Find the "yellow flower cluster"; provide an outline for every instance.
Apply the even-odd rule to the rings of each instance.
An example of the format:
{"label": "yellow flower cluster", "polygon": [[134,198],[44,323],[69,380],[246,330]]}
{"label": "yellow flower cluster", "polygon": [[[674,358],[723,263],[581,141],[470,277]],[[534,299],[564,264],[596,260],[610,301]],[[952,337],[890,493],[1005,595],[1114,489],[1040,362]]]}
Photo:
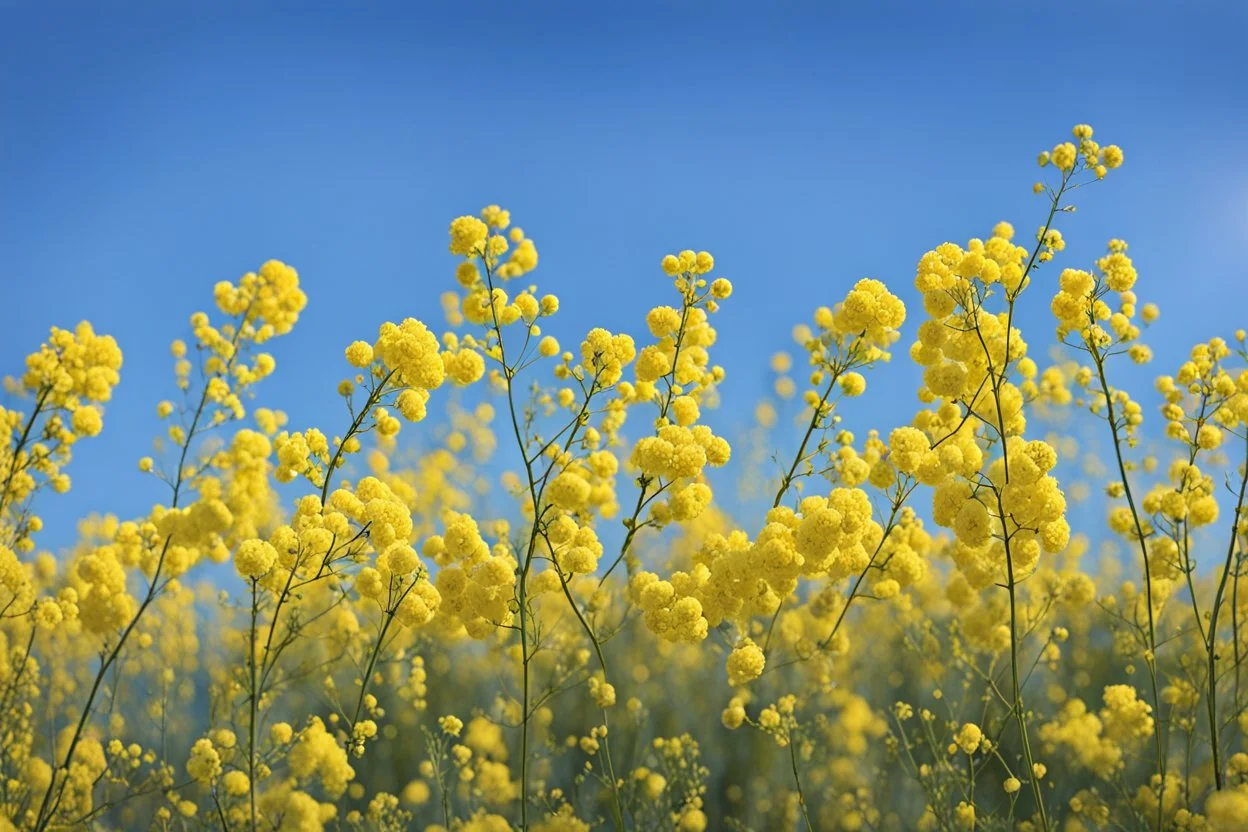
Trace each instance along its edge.
{"label": "yellow flower cluster", "polygon": [[834,335],[845,336],[857,335],[874,347],[883,348],[895,341],[898,335],[897,331],[906,319],[905,307],[901,300],[889,292],[881,281],[867,278],[858,281],[831,315],[830,325],[824,326],[826,314],[822,310],[816,311],[816,323]]}
{"label": "yellow flower cluster", "polygon": [[328,731],[320,718],[312,717],[307,725],[297,736],[287,758],[292,776],[303,782],[316,780],[330,798],[338,798],[347,790],[348,784],[355,778],[355,771],[349,763],[346,751],[334,736]]}
{"label": "yellow flower cluster", "polygon": [[72,331],[53,327],[48,341],[36,352],[27,357],[21,384],[26,391],[40,399],[50,408],[75,408],[77,400],[104,402],[110,401],[113,389],[119,382],[123,356],[116,342],[111,336],[97,334],[89,323],[83,321]]}
{"label": "yellow flower cluster", "polygon": [[29,413],[0,406],[0,529],[0,540],[7,540],[22,552],[33,549],[32,535],[42,528],[42,519],[28,509],[35,492],[46,485],[60,494],[69,490],[72,481],[64,469],[71,460],[72,447],[79,438],[98,436],[103,428],[102,410],[98,405],[111,399],[113,389],[119,382],[123,356],[113,337],[97,334],[88,322],[81,322],[73,331],[52,327],[48,341],[26,358],[24,375],[18,380],[5,377],[6,391],[34,400]]}
{"label": "yellow flower cluster", "polygon": [[434,580],[442,601],[434,626],[445,632],[465,632],[472,638],[482,639],[493,633],[496,627],[510,624],[514,615],[508,604],[516,581],[514,557],[501,546],[492,549],[484,540],[476,522],[470,515],[451,513],[446,520],[443,535],[430,536],[423,546],[423,554],[441,566]]}
{"label": "yellow flower cluster", "polygon": [[388,322],[381,326],[373,350],[373,356],[390,372],[395,373],[397,382],[402,385],[420,390],[431,390],[440,387],[447,375],[447,366],[442,360],[437,337],[421,322],[412,318],[406,318],[399,324]]}
{"label": "yellow flower cluster", "polygon": [[[575,520],[565,514],[556,518],[541,532],[543,540],[553,561],[564,575],[591,574],[595,572],[604,550],[593,527],[578,525]],[[558,506],[558,498],[552,493],[552,498]],[[571,476],[565,473],[559,477]],[[577,482],[585,482],[577,478]]]}
{"label": "yellow flower cluster", "polygon": [[1073,135],[1078,141],[1078,145],[1071,142],[1058,143],[1051,151],[1042,152],[1038,158],[1040,166],[1052,165],[1064,174],[1069,175],[1074,172],[1080,161],[1089,170],[1093,171],[1098,179],[1104,178],[1108,170],[1120,167],[1124,160],[1123,151],[1116,145],[1101,146],[1092,140],[1093,128],[1086,124],[1078,124],[1072,130]]}
{"label": "yellow flower cluster", "polygon": [[638,441],[630,457],[630,463],[638,470],[647,476],[669,482],[698,477],[707,465],[720,468],[730,460],[731,450],[726,440],[713,434],[710,428],[703,425],[691,427],[680,425],[667,425],[660,428],[655,436],[645,437]]}
{"label": "yellow flower cluster", "polygon": [[623,375],[623,369],[633,361],[636,356],[636,349],[632,338],[626,334],[613,334],[602,328],[594,328],[587,335],[580,348],[582,365],[601,387],[610,387],[619,382]]}
{"label": "yellow flower cluster", "polygon": [[1080,764],[1108,781],[1124,766],[1123,756],[1139,746],[1143,740],[1151,735],[1153,728],[1151,709],[1147,704],[1138,700],[1135,689],[1128,685],[1113,685],[1105,688],[1103,696],[1104,704],[1099,716],[1090,712],[1082,700],[1075,698],[1068,700],[1061,710],[1057,719],[1040,727],[1039,737],[1055,754],[1058,746],[1067,746]]}
{"label": "yellow flower cluster", "polygon": [[263,264],[258,272],[245,274],[236,284],[222,281],[214,287],[214,298],[219,309],[227,315],[239,317],[255,328],[254,342],[262,343],[275,335],[282,335],[290,332],[306,304],[306,295],[300,288],[298,274],[294,269],[279,261],[271,260]]}
{"label": "yellow flower cluster", "polygon": [[[837,488],[826,497],[812,496],[801,500],[798,512],[783,506],[772,509],[754,542],[738,530],[727,536],[709,534],[704,546],[693,554],[694,568],[689,572],[676,572],[667,581],[650,572],[638,572],[630,584],[630,595],[644,611],[647,626],[657,634],[672,641],[695,641],[704,639],[709,629],[728,621],[744,625],[752,616],[775,614],[784,598],[796,589],[801,578],[837,581],[864,570],[883,541],[884,531],[873,519],[868,495],[860,489]],[[923,566],[904,565],[910,554],[897,545],[898,569],[894,574],[906,580],[923,571]],[[747,641],[744,652],[730,661],[730,669],[758,649]]]}
{"label": "yellow flower cluster", "polygon": [[765,656],[763,652],[752,640],[747,638],[734,648],[727,661],[727,668],[729,683],[734,686],[741,685],[761,676],[765,665]]}

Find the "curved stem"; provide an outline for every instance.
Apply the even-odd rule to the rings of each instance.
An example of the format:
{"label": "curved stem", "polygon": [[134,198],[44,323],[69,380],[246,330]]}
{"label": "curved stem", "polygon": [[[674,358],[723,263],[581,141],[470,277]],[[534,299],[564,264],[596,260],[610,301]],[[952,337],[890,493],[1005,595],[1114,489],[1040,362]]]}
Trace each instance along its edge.
{"label": "curved stem", "polygon": [[[548,506],[542,507],[544,491],[555,466],[554,461],[540,477],[534,473],[533,464],[551,443],[544,445],[541,451],[530,456],[524,432],[521,428],[515,401],[514,383],[516,368],[507,363],[501,324],[498,318],[496,305],[491,302],[492,330],[497,340],[498,356],[505,383],[509,414],[514,436],[524,464],[533,518],[529,539],[518,573],[517,599],[521,643],[522,677],[521,765],[521,830],[528,830],[529,733],[531,688],[529,638],[530,619],[527,586],[543,518]],[[600,374],[596,372],[591,380],[579,412],[566,430],[568,434],[563,446],[565,453],[572,447],[588,415],[591,399],[599,387]],[[618,788],[608,745],[604,737],[603,748],[612,782],[613,808],[619,829],[625,829]],[[494,290],[492,266],[488,258],[482,257],[486,282],[492,300]],[[580,617],[576,604],[572,603],[574,609]]]}
{"label": "curved stem", "polygon": [[[144,599],[120,635],[115,645],[102,661],[93,682],[62,763],[53,772],[37,813],[33,832],[44,832],[55,816],[68,781],[69,767],[93,710],[95,699],[108,671],[116,661],[138,623],[163,587],[161,580],[164,562],[172,540],[171,534],[165,538]],[[182,487],[186,481],[186,460],[208,402],[208,385],[205,384],[188,430],[181,445],[177,473],[173,485],[170,509],[178,507]],[[238,356],[237,347],[250,313],[250,306],[241,316],[230,343],[233,349],[221,375],[228,378]],[[59,771],[65,772],[57,788]],[[57,793],[55,799],[51,798],[55,789]]]}
{"label": "curved stem", "polygon": [[796,745],[792,736],[789,736],[789,744],[791,767],[799,802],[800,809],[808,831],[813,832],[815,828],[811,822],[801,783],[796,754]]}
{"label": "curved stem", "polygon": [[42,391],[37,398],[35,406],[26,422],[17,442],[12,449],[12,453],[3,486],[0,490],[0,514],[6,508],[9,498],[12,481],[17,472],[18,460],[48,397],[53,390],[50,385]]}
{"label": "curved stem", "polygon": [[346,446],[350,439],[358,432],[364,420],[387,391],[388,385],[397,371],[391,369],[370,392],[365,403],[355,417],[347,433],[337,447],[326,470],[321,490],[321,503],[323,507],[327,498],[333,475],[341,460]]}
{"label": "curved stem", "polygon": [[[605,681],[608,671],[600,640],[583,614],[570,591],[568,583],[557,562],[554,567],[561,583],[562,589],[569,604],[592,644]],[[624,829],[624,814],[618,787],[618,783],[609,747],[609,727],[607,710],[603,706],[602,711],[603,724],[607,732],[601,739],[608,774],[612,784],[612,811],[618,828]]]}
{"label": "curved stem", "polygon": [[[54,816],[68,782],[68,769],[93,710],[95,699],[108,671],[117,660],[130,635],[162,587],[161,578],[166,555],[173,537],[168,535],[165,539],[145,597],[113,647],[101,663],[81,712],[77,725],[59,770],[66,772],[57,789],[57,772],[53,773],[37,814],[34,832],[44,832]],[[171,508],[177,507],[184,478],[185,460],[207,402],[207,385],[205,387],[180,453],[178,472],[174,487]],[[51,799],[54,788],[57,792],[56,799]]]}
{"label": "curved stem", "polygon": [[1143,564],[1148,627],[1147,632],[1148,653],[1145,658],[1150,677],[1154,711],[1154,740],[1159,780],[1158,792],[1157,829],[1162,829],[1164,818],[1164,809],[1162,797],[1167,766],[1166,751],[1162,733],[1161,702],[1157,679],[1156,660],[1157,645],[1151,569],[1145,536],[1128,475],[1121,447],[1122,441],[1120,435],[1111,392],[1104,369],[1104,357],[1094,349],[1092,353],[1102,394],[1105,399],[1116,463],[1120,479],[1132,518]]}
{"label": "curved stem", "polygon": [[1217,717],[1217,685],[1218,679],[1216,666],[1217,654],[1217,623],[1228,580],[1232,570],[1238,534],[1239,519],[1244,506],[1245,493],[1248,488],[1248,460],[1246,458],[1235,510],[1231,519],[1231,533],[1224,565],[1211,610],[1207,641],[1208,673],[1207,707],[1216,790],[1221,790],[1224,785],[1220,751],[1220,733]]}
{"label": "curved stem", "polygon": [[248,663],[250,674],[248,740],[248,765],[250,826],[251,832],[257,832],[257,823],[255,764],[256,760],[256,729],[259,692],[257,688],[256,639],[258,606],[257,601],[257,581],[253,578],[251,582],[251,598]]}

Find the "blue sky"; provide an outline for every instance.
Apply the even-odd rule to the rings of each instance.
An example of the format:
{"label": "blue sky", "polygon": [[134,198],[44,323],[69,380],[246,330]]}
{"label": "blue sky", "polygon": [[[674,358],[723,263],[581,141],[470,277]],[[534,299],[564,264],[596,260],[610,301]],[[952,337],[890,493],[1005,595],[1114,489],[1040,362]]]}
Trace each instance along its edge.
{"label": "blue sky", "polygon": [[[1087,266],[1111,236],[1127,238],[1141,274],[1140,294],[1161,304],[1164,317],[1149,336],[1162,368],[1172,369],[1192,342],[1248,323],[1248,62],[1242,48],[1248,15],[1237,3],[1087,3],[1066,11],[1052,4],[773,4],[606,4],[268,4],[28,4],[0,3],[0,272],[6,314],[0,332],[0,372],[15,373],[52,324],[68,326],[84,318],[119,337],[127,359],[102,438],[78,447],[71,494],[44,499],[44,546],[70,543],[69,521],[96,507],[134,516],[166,495],[134,468],[158,428],[153,403],[173,393],[167,343],[185,333],[187,315],[211,303],[211,287],[277,257],[298,268],[311,301],[295,333],[274,344],[279,373],[262,388],[263,403],[290,411],[293,425],[337,426],[343,415],[333,390],[349,340],[372,337],[381,321],[410,315],[439,322],[438,295],[453,282],[445,235],[448,219],[494,202],[507,206],[540,247],[539,286],[562,296],[566,316],[555,331],[570,341],[591,324],[642,334],[645,309],[668,300],[658,262],[663,253],[688,247],[710,249],[737,291],[720,316],[716,359],[730,371],[724,398],[742,405],[713,417],[725,431],[744,422],[767,379],[766,358],[817,305],[835,303],[860,276],[879,277],[910,301],[917,257],[941,242],[983,235],[1001,218],[1028,234],[1042,222],[1044,205],[1030,193],[1036,152],[1064,139],[1075,122],[1092,122],[1100,139],[1122,145],[1128,162],[1108,182],[1082,193],[1061,226],[1070,244],[1058,265]],[[909,420],[918,373],[901,350],[860,406],[884,428]],[[1038,345],[1048,340],[1052,269],[1042,274],[1020,322]]]}

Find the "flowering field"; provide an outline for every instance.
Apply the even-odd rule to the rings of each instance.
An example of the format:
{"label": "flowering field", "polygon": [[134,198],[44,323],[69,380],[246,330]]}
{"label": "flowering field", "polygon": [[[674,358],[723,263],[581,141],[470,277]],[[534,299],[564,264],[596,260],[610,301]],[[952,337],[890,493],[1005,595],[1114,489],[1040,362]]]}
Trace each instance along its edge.
{"label": "flowering field", "polygon": [[[1125,153],[1082,124],[1041,156],[1037,183],[1021,158],[1014,187],[1035,190],[1034,214],[914,253],[915,309],[875,278],[842,285],[833,304],[804,308],[792,343],[772,345],[773,392],[762,401],[722,401],[715,314],[733,302],[733,265],[704,252],[655,253],[653,273],[636,284],[654,305],[628,334],[594,327],[593,309],[560,308],[561,275],[543,276],[536,244],[559,246],[557,232],[528,234],[499,206],[450,220],[441,319],[415,320],[398,308],[322,374],[343,402],[337,422],[314,426],[266,404],[266,379],[283,371],[266,349],[297,326],[307,301],[294,265],[273,261],[210,290],[171,351],[168,400],[153,404],[166,427],[138,468],[164,485],[162,502],[140,517],[90,516],[68,553],[41,550],[44,510],[77,480],[109,476],[72,465],[77,442],[108,442],[110,397],[125,374],[119,340],[152,351],[143,333],[108,333],[62,320],[26,357],[7,355],[0,499],[0,830],[535,830],[1248,830],[1247,588],[1238,580],[1248,557],[1248,366],[1243,331],[1199,341],[1183,354],[1153,355],[1147,328],[1160,314],[1121,239],[1093,263],[1065,262],[1063,228],[1086,188],[1114,189]],[[923,380],[907,413],[872,410],[872,386],[889,384],[890,362],[919,364]],[[724,413],[754,413],[750,430],[726,436]],[[1139,365],[1149,365],[1154,388],[1126,389]],[[1016,318],[1035,308],[1048,322],[1024,333]],[[1085,466],[1075,437],[1095,448],[1100,465]],[[849,431],[849,416],[880,429]]]}

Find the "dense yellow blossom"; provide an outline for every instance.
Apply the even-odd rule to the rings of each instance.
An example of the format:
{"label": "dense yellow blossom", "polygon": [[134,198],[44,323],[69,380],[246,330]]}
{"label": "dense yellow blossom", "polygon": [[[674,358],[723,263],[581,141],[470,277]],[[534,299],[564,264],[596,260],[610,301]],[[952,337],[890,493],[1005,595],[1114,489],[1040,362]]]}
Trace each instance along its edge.
{"label": "dense yellow blossom", "polygon": [[[41,551],[42,504],[68,489],[75,443],[108,436],[123,357],[116,341],[84,323],[51,334],[6,383],[0,470],[0,830],[115,828],[468,832],[745,829],[1078,831],[1114,828],[1209,831],[1248,828],[1247,590],[1239,586],[1248,557],[1248,355],[1243,332],[1200,340],[1180,357],[1153,356],[1147,259],[1116,238],[1091,263],[1065,262],[1071,197],[1124,165],[1123,151],[1082,123],[1041,153],[1041,226],[996,222],[985,236],[918,250],[911,295],[874,278],[827,280],[781,350],[758,345],[758,366],[725,366],[720,312],[758,292],[762,275],[719,276],[728,259],[690,248],[657,258],[635,289],[654,299],[608,330],[538,287],[538,245],[501,205],[452,219],[439,322],[407,315],[424,301],[387,297],[375,338],[343,344],[322,392],[342,409],[337,422],[313,426],[267,402],[264,381],[279,370],[266,344],[296,327],[308,301],[295,269],[276,261],[213,288],[213,302],[170,347],[173,388],[155,408],[161,433],[137,466],[160,495],[138,517],[85,517],[67,552]],[[912,371],[916,404],[863,409]],[[737,381],[759,371],[765,397],[739,406]],[[1170,360],[1148,391],[1127,372]],[[888,366],[904,336],[911,366]]]}

